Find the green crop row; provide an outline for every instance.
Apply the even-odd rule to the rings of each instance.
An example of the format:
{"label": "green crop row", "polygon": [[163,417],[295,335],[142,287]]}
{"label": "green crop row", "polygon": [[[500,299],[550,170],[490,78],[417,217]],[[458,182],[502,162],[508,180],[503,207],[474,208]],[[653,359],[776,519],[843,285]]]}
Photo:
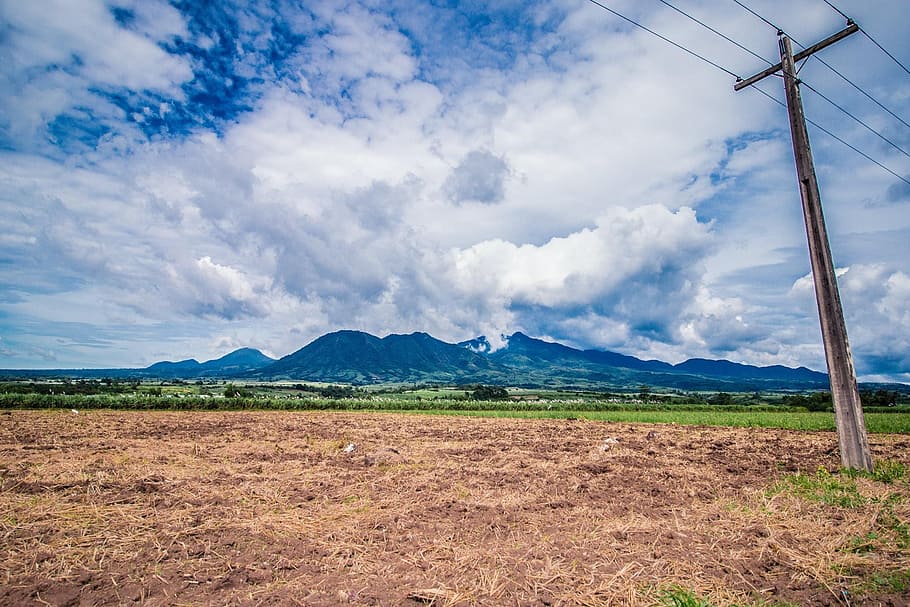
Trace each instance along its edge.
{"label": "green crop row", "polygon": [[[766,407],[720,407],[705,405],[636,404],[581,402],[554,403],[501,401],[439,400],[427,402],[372,398],[335,399],[315,397],[290,399],[177,397],[146,395],[127,396],[102,395],[0,394],[0,409],[106,409],[142,411],[155,410],[218,411],[260,410],[321,411],[378,411],[499,417],[550,418],[581,418],[595,420],[638,423],[665,423],[688,425],[779,428],[812,431],[828,431],[836,429],[833,413]],[[910,433],[910,412],[883,413],[872,412],[865,415],[867,427],[872,433]]]}

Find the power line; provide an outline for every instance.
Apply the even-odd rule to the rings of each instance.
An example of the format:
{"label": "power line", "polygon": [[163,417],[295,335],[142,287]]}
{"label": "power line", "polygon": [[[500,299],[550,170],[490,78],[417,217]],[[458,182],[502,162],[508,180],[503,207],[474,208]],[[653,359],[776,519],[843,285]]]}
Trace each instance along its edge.
{"label": "power line", "polygon": [[[780,27],[755,11],[743,3],[739,0],[733,0],[733,2],[757,18],[773,28],[780,33],[784,33],[784,30]],[[790,36],[791,41],[798,46],[803,47],[801,44],[791,37]]]}
{"label": "power line", "polygon": [[659,0],[660,2],[698,24],[720,37],[757,58],[765,62],[772,66],[774,64],[750,49],[739,43],[693,16],[676,7],[666,0]]}
{"label": "power line", "polygon": [[[588,0],[589,2],[662,40],[737,79],[741,80],[740,76],[695,52],[677,43],[595,0]],[[889,168],[810,119],[806,119],[809,123],[880,167],[903,182],[910,185],[910,181]],[[732,0],[737,4],[764,22],[770,25],[780,32],[782,30],[738,0]],[[786,105],[753,84],[752,87],[776,103],[785,107]]]}
{"label": "power line", "polygon": [[[807,122],[880,167],[903,182],[910,185],[910,181],[860,150],[812,120],[806,117]],[[892,142],[813,88],[804,81],[801,81],[804,85],[871,131],[907,156],[907,152],[897,146]],[[885,107],[857,85],[852,82],[819,57],[815,56],[820,62],[869,98],[902,123],[908,125],[905,121]],[[783,34],[784,30],[774,23],[749,7],[739,0],[731,0],[736,4],[763,22],[777,30],[778,34]],[[751,86],[776,103],[786,107],[781,101],[768,94],[753,83]],[[851,19],[827,0],[823,0],[850,23],[855,23]],[[886,50],[876,43],[879,48],[894,59]],[[803,46],[791,38],[789,39],[799,46]],[[861,27],[861,31],[874,42]]]}
{"label": "power line", "polygon": [[908,128],[910,128],[910,124],[887,107],[858,85],[853,82],[819,56],[816,55],[812,57],[820,62],[830,70],[865,96],[879,107]]}
{"label": "power line", "polygon": [[875,164],[906,184],[910,186],[910,180],[900,175],[880,162],[874,159],[854,146],[844,140],[812,120],[807,118],[807,121],[815,127],[841,143]]}
{"label": "power line", "polygon": [[833,4],[827,0],[823,0],[825,3],[835,11],[841,15],[844,19],[850,20],[850,18]]}
{"label": "power line", "polygon": [[[876,99],[870,94],[852,81],[818,55],[813,55],[814,60],[815,59],[857,90],[890,115],[910,129],[910,124]],[[739,0],[733,0],[733,2],[760,20],[774,28],[779,32],[783,32],[782,28],[749,7]],[[837,12],[849,23],[855,23],[854,21],[828,1],[823,0]],[[791,37],[791,41],[800,46],[798,42]],[[863,29],[857,25],[861,31]]]}
{"label": "power line", "polygon": [[[860,27],[860,31],[874,44],[906,72],[910,75],[910,70],[871,36],[864,28]],[[833,4],[827,0],[823,0],[827,5],[846,19],[850,20],[851,19]]]}
{"label": "power line", "polygon": [[[878,166],[906,184],[910,185],[910,181],[860,150],[809,118],[806,118],[807,122],[813,126],[831,137]],[[757,84],[753,84],[751,87],[775,103],[786,109],[786,104],[767,92],[760,88]]]}
{"label": "power line", "polygon": [[753,15],[765,23],[773,28],[778,31],[784,31],[773,23],[744,4],[738,0],[733,0],[733,2]]}
{"label": "power line", "polygon": [[878,42],[864,29],[860,27],[860,31],[884,53],[906,72],[910,75],[910,70],[893,55],[889,52]]}
{"label": "power line", "polygon": [[681,50],[718,69],[735,78],[739,78],[738,75],[701,55],[681,45],[635,21],[595,0],[588,0],[593,4],[647,32],[655,36]]}
{"label": "power line", "polygon": [[[910,124],[903,119],[876,99],[870,94],[850,80],[839,71],[819,57],[814,57],[825,66],[869,99],[887,113],[910,129]],[[855,23],[851,18],[828,0],[823,0],[826,4],[845,19],[849,23]],[[874,41],[862,27],[858,26],[861,32],[904,69],[908,70],[889,53]]]}
{"label": "power line", "polygon": [[810,90],[846,115],[880,138],[884,141],[909,158],[910,158],[910,154],[892,141],[874,129],[866,123],[844,108],[820,92],[805,81],[801,81],[801,84]]}
{"label": "power line", "polygon": [[[806,121],[813,126],[865,158],[875,164],[906,184],[910,185],[910,180],[902,176],[836,135],[829,130],[810,119],[806,117]],[[750,86],[775,103],[786,109],[786,104],[762,89],[758,85],[754,84]]]}

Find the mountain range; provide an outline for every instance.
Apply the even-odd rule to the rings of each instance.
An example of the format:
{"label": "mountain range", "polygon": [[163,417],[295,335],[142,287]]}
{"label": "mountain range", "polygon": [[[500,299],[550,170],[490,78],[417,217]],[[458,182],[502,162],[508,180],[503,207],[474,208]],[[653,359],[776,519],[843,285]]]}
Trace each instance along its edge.
{"label": "mountain range", "polygon": [[401,383],[492,384],[531,387],[567,387],[613,389],[633,388],[642,385],[671,389],[742,391],[788,389],[823,389],[828,387],[828,375],[804,368],[778,366],[759,367],[722,360],[691,359],[675,365],[656,360],[647,360],[604,350],[581,350],[557,343],[533,338],[519,332],[505,338],[506,346],[494,350],[485,336],[455,344],[442,341],[425,333],[395,334],[381,338],[359,331],[343,330],[324,335],[291,354],[275,360],[252,348],[242,348],[220,358],[201,363],[194,359],[158,362],[142,369],[113,369],[0,372],[3,376],[131,377],[135,378],[285,380],[354,384]]}
{"label": "mountain range", "polygon": [[[647,360],[603,350],[580,350],[561,344],[533,338],[519,332],[506,338],[506,346],[495,350],[484,336],[454,345],[420,332],[403,335],[395,334],[382,338],[358,331],[343,330],[324,335],[302,348],[280,359],[236,374],[250,379],[269,380],[299,380],[357,384],[392,383],[485,383],[534,387],[544,386],[621,388],[642,385],[693,390],[747,390],[828,387],[827,375],[804,368],[795,369],[781,366],[759,367],[718,360],[691,359],[677,365],[655,360]],[[212,369],[211,363],[202,363],[197,370]]]}

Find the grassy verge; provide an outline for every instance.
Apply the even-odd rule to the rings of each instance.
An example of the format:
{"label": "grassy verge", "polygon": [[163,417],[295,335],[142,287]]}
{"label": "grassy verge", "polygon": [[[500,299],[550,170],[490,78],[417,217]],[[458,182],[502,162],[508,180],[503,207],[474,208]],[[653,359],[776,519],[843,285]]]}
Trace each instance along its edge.
{"label": "grassy verge", "polygon": [[[559,419],[572,418],[619,422],[740,427],[756,427],[814,431],[831,431],[835,429],[834,414],[825,412],[810,412],[791,408],[728,406],[602,403],[528,403],[457,400],[424,402],[374,399],[341,399],[319,398],[291,399],[172,397],[144,395],[140,396],[82,395],[0,394],[0,409],[76,409],[226,411],[249,410],[342,411],[396,412],[401,413],[495,417]],[[910,434],[910,413],[867,413],[865,417],[868,430],[873,433]]]}
{"label": "grassy verge", "polygon": [[[692,411],[686,410],[666,411],[619,410],[611,411],[572,411],[568,410],[530,411],[497,410],[489,411],[425,410],[398,410],[402,412],[418,414],[521,418],[550,418],[559,419],[574,418],[605,421],[637,423],[665,423],[669,424],[741,427],[758,427],[813,431],[832,431],[836,430],[833,414],[821,412],[763,411]],[[872,433],[887,433],[910,434],[910,414],[888,414],[870,413],[865,416],[868,431]]]}

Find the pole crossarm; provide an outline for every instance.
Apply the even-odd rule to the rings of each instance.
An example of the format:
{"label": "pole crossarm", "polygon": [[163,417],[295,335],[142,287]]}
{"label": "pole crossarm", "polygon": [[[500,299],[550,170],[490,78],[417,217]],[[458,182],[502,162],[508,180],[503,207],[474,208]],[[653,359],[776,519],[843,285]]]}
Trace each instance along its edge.
{"label": "pole crossarm", "polygon": [[[798,62],[827,47],[860,30],[858,25],[850,21],[847,27],[823,40],[795,54],[793,57],[794,62]],[[778,63],[750,77],[743,80],[738,80],[734,85],[734,90],[737,91],[756,83],[764,78],[774,74],[782,69],[782,63]]]}

